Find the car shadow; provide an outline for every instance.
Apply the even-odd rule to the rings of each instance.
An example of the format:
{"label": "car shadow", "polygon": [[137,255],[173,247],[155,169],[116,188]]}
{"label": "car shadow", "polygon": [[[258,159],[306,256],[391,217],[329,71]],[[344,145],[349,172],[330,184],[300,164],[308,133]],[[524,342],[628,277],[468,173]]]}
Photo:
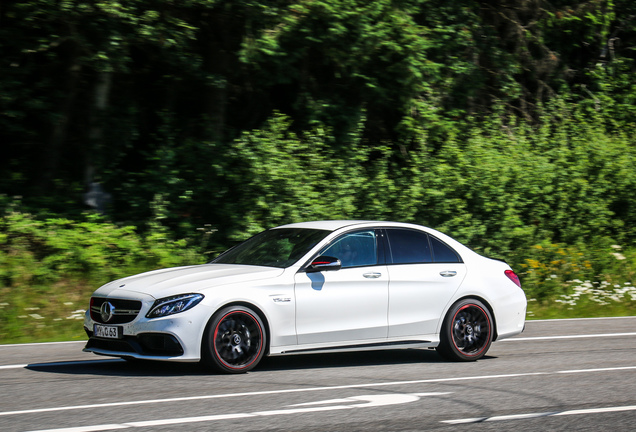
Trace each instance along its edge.
{"label": "car shadow", "polygon": [[[255,374],[273,371],[358,367],[390,365],[423,364],[434,364],[447,362],[435,350],[419,349],[409,349],[405,350],[392,350],[340,353],[318,354],[304,354],[285,356],[266,357],[261,362],[250,374]],[[131,377],[152,377],[212,375],[218,374],[196,363],[187,363],[171,362],[113,359],[108,358],[83,361],[73,361],[29,364],[24,368],[36,372],[72,375],[89,375]],[[486,356],[479,361],[497,358],[493,356]]]}
{"label": "car shadow", "polygon": [[45,363],[29,364],[25,368],[32,371],[47,373],[51,373],[71,375],[96,375],[103,376],[136,377],[177,376],[187,376],[202,375],[209,374],[197,363],[185,363],[150,361],[127,361],[122,359],[114,358],[112,359],[100,359],[84,361],[55,362]]}
{"label": "car shadow", "polygon": [[304,354],[284,356],[265,357],[257,369],[260,370],[311,369],[370,366],[403,364],[424,363],[438,363],[446,361],[434,351],[426,349],[405,349],[401,350],[388,350],[366,351],[320,354]]}

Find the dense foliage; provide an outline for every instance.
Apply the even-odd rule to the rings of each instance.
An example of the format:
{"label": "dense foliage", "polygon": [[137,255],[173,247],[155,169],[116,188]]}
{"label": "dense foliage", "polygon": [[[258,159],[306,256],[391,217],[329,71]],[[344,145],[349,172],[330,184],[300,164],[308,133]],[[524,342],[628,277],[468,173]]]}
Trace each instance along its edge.
{"label": "dense foliage", "polygon": [[[634,254],[630,254],[636,239],[635,161],[636,97],[636,4],[631,0],[324,0],[132,0],[124,2],[77,0],[33,0],[0,3],[0,205],[4,213],[0,228],[0,281],[4,294],[20,286],[54,284],[66,278],[101,280],[139,269],[200,260],[191,254],[213,253],[264,228],[286,222],[328,218],[389,219],[421,223],[445,231],[483,253],[508,259],[520,272],[530,295],[542,299],[572,292],[572,280],[614,283],[609,275],[618,270],[622,283],[633,283]],[[85,214],[95,203],[85,193],[102,189],[99,219]]]}

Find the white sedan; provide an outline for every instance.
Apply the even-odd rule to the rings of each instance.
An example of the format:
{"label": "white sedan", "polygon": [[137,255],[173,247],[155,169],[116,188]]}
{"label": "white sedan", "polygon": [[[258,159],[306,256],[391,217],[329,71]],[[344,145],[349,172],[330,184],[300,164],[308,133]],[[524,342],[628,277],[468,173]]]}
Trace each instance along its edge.
{"label": "white sedan", "polygon": [[435,348],[445,359],[470,362],[484,356],[493,341],[513,336],[523,332],[527,302],[518,277],[505,262],[481,256],[441,232],[418,225],[390,222],[344,221],[323,221],[291,224],[267,230],[225,252],[208,264],[157,270],[113,281],[97,289],[91,297],[84,324],[89,339],[84,350],[98,354],[133,359],[201,362],[222,372],[241,373],[254,368],[265,355],[352,351],[394,348]]}

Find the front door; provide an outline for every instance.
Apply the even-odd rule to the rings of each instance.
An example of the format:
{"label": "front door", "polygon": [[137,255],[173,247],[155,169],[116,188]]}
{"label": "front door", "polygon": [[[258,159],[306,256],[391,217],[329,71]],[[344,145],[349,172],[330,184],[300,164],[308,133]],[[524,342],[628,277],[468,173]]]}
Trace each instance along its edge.
{"label": "front door", "polygon": [[342,261],[341,270],[310,273],[300,272],[295,276],[296,312],[296,327],[299,344],[335,343],[387,338],[388,324],[388,277],[386,265],[378,265],[378,244],[375,230],[359,230],[344,234],[337,238],[321,251],[320,255],[334,256]]}

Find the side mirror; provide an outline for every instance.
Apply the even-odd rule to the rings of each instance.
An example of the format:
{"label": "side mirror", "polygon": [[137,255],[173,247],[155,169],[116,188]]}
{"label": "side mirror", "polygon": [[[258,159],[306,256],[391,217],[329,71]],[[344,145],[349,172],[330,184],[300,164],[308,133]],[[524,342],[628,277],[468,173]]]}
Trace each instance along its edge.
{"label": "side mirror", "polygon": [[338,258],[327,256],[319,256],[312,260],[306,269],[306,272],[310,272],[331,271],[338,270],[342,267],[342,263]]}

